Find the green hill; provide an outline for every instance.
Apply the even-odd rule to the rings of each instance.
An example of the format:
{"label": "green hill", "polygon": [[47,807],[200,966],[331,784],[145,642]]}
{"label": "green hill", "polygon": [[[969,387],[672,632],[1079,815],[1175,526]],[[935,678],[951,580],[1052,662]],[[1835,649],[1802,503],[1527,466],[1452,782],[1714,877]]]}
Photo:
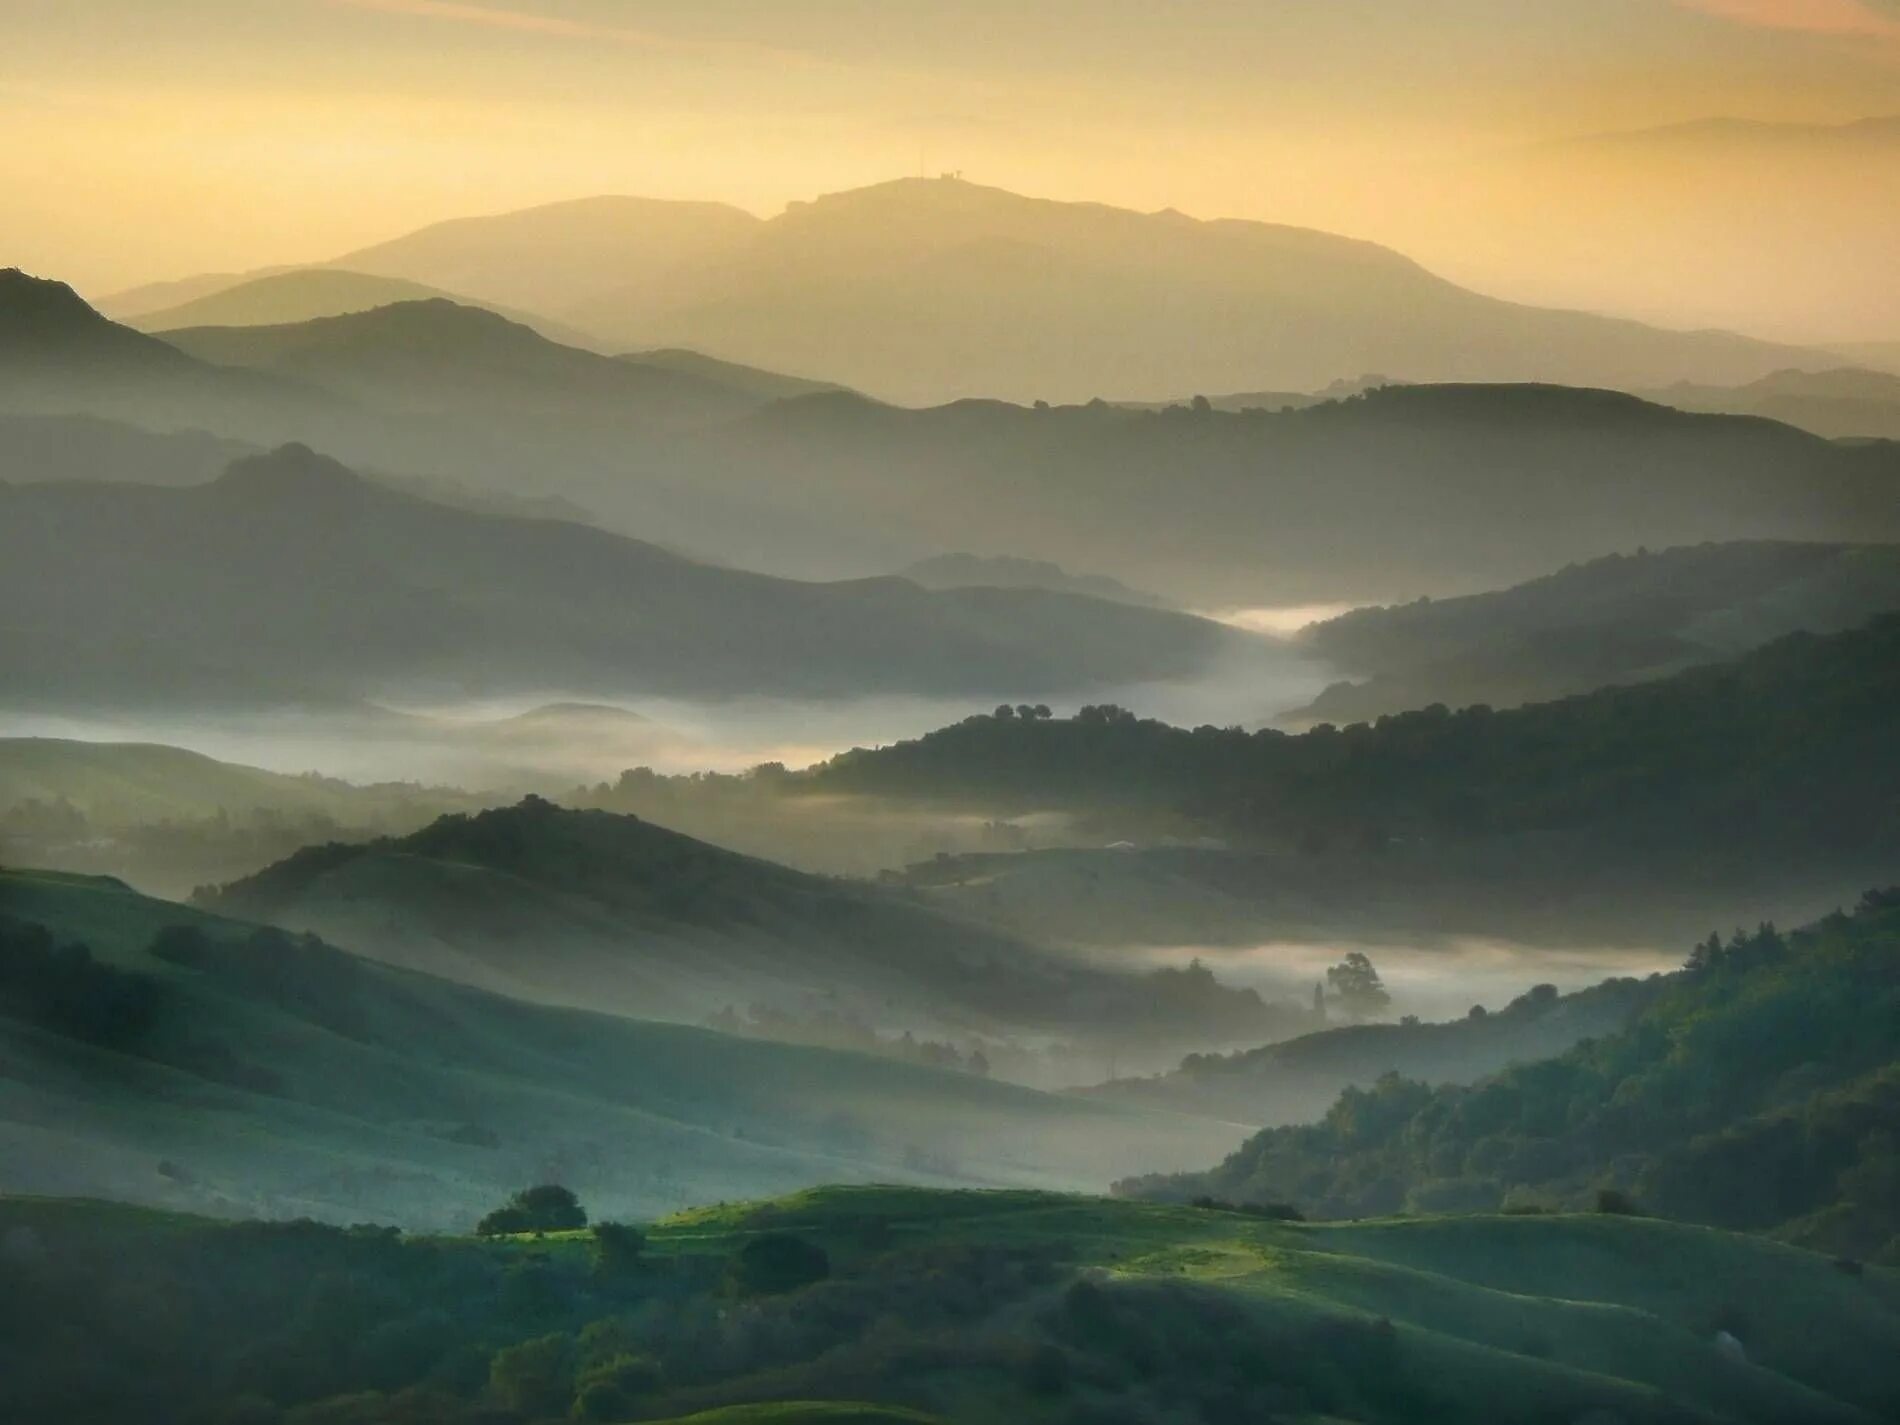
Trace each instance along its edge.
{"label": "green hill", "polygon": [[0,1054],[0,1190],[116,1198],[225,1214],[390,1220],[433,1228],[462,1226],[521,1183],[557,1174],[614,1214],[648,1215],[678,1206],[841,1179],[1091,1186],[1122,1172],[1206,1156],[1234,1138],[1226,1125],[1080,1103],[980,1078],[851,1053],[729,1037],[706,1030],[531,1005],[358,958],[317,941],[139,896],[110,881],[30,872],[0,873]]}
{"label": "green hill", "polygon": [[1833,633],[1900,607],[1900,546],[1745,542],[1694,546],[1598,559],[1498,592],[1359,610],[1305,628],[1298,639],[1303,647],[1361,682],[1337,684],[1281,721],[1349,723],[1437,703],[1505,707],[1584,692],[1609,684],[1638,682],[1746,651],[1792,632]]}
{"label": "green hill", "polygon": [[1140,977],[1082,968],[1020,940],[946,917],[867,885],[812,876],[717,848],[629,816],[565,810],[531,797],[516,807],[445,817],[413,835],[363,844],[314,846],[217,893],[208,903],[225,913],[303,930],[393,963],[544,1001],[696,1022],[726,1007],[760,1005],[791,1021],[840,1019],[892,1035],[1001,1037],[1056,1033],[1085,1043],[1193,1047],[1250,1042],[1278,1026],[1259,996],[1181,972]]}
{"label": "green hill", "polygon": [[[0,1233],[11,1244],[0,1404],[21,1425],[245,1417],[293,1425],[643,1419],[709,1425],[1149,1422],[1331,1421],[1373,1425],[1448,1425],[1482,1419],[1552,1425],[1599,1419],[1658,1425],[1874,1425],[1900,1404],[1900,1279],[1876,1267],[1849,1274],[1821,1255],[1715,1231],[1611,1216],[1497,1217],[1305,1225],[1223,1211],[1020,1192],[947,1193],[888,1187],[845,1187],[685,1213],[607,1247],[582,1231],[537,1238],[407,1240],[373,1227],[217,1223],[90,1203],[0,1198]],[[163,1301],[162,1324],[130,1308]]]}
{"label": "green hill", "polygon": [[1549,1059],[1523,1063],[1469,1086],[1427,1086],[1392,1074],[1368,1089],[1349,1089],[1317,1124],[1265,1130],[1212,1171],[1130,1182],[1126,1190],[1178,1199],[1203,1193],[1231,1199],[1292,1201],[1329,1216],[1444,1210],[1493,1210],[1504,1201],[1563,1205],[1609,1189],[1666,1216],[1781,1235],[1835,1250],[1900,1262],[1900,1145],[1892,1131],[1900,1105],[1900,989],[1893,972],[1900,945],[1900,890],[1868,894],[1852,916],[1838,913],[1784,938],[1769,927],[1698,946],[1685,969],[1626,1027]]}
{"label": "green hill", "polygon": [[1563,996],[1551,985],[1537,986],[1493,1014],[1475,1010],[1465,1018],[1448,1022],[1345,1025],[1234,1053],[1191,1055],[1173,1072],[1148,1078],[1117,1080],[1077,1092],[1110,1101],[1200,1114],[1261,1125],[1303,1123],[1321,1118],[1347,1087],[1370,1088],[1388,1073],[1430,1084],[1472,1082],[1516,1064],[1548,1058],[1584,1041],[1619,1032],[1664,990],[1660,977],[1647,980],[1615,979]]}

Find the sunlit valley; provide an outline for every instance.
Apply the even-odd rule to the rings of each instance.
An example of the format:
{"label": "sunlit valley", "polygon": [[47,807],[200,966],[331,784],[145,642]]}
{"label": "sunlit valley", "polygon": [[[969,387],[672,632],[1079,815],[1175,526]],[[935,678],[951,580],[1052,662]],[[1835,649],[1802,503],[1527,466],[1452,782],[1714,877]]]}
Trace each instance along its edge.
{"label": "sunlit valley", "polygon": [[0,53],[0,542],[0,1420],[21,1425],[1333,1425],[1871,1425],[1900,1416],[1900,304],[1900,21],[1881,3],[1448,6],[1432,16],[1252,4],[1128,7],[810,6],[328,0],[279,7],[25,6]]}

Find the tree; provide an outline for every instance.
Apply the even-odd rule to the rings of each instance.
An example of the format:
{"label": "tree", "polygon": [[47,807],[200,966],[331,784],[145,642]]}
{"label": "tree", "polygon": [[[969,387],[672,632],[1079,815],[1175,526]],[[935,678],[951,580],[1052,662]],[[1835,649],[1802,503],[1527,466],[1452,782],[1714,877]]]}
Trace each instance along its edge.
{"label": "tree", "polygon": [[1348,954],[1343,961],[1327,970],[1326,978],[1334,997],[1350,1017],[1357,1020],[1376,1018],[1390,1007],[1390,996],[1370,959],[1361,952],[1355,951]]}
{"label": "tree", "polygon": [[515,1194],[507,1204],[483,1217],[476,1227],[477,1235],[489,1236],[538,1231],[576,1230],[587,1226],[587,1215],[572,1191],[559,1185],[548,1184],[529,1188]]}
{"label": "tree", "polygon": [[563,1334],[551,1334],[505,1348],[492,1357],[489,1374],[490,1389],[501,1403],[533,1419],[565,1413],[574,1392],[573,1342]]}

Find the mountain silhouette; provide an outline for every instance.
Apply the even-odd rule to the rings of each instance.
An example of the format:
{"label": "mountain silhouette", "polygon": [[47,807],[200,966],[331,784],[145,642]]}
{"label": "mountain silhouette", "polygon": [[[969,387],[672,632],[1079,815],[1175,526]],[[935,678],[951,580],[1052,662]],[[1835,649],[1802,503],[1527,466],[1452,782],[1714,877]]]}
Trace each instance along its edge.
{"label": "mountain silhouette", "polygon": [[439,299],[486,308],[567,345],[587,345],[588,338],[576,328],[516,309],[477,302],[423,283],[332,268],[308,268],[269,273],[241,280],[178,303],[139,312],[126,318],[127,324],[153,334],[188,327],[278,325],[351,314],[399,303]]}
{"label": "mountain silhouette", "polygon": [[505,303],[559,317],[579,310],[608,291],[637,280],[663,288],[678,273],[751,238],[760,221],[739,209],[718,203],[680,202],[621,196],[603,196],[548,204],[497,215],[454,219],[339,256],[334,265],[355,271],[428,283],[484,301]]}
{"label": "mountain silhouette", "polygon": [[876,692],[1010,696],[1194,674],[1231,643],[1227,632],[1204,620],[1042,591],[968,590],[931,593],[898,578],[812,585],[716,567],[579,524],[471,512],[407,495],[368,480],[302,446],[237,461],[216,481],[186,488],[69,483],[0,487],[0,602],[11,611],[0,638],[11,701],[63,698],[125,706],[193,687],[243,692],[246,701],[409,693],[486,696],[554,691],[608,700],[636,693],[839,695]]}

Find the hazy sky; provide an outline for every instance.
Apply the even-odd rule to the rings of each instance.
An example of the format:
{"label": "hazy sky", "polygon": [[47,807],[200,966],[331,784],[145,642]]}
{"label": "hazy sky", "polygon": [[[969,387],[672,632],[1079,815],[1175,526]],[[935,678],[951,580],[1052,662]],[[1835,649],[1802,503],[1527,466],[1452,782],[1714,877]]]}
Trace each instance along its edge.
{"label": "hazy sky", "polygon": [[[326,257],[437,218],[600,192],[722,199],[768,214],[788,200],[908,173],[960,169],[976,180],[1038,194],[1311,224],[1393,243],[1455,277],[1515,296],[1572,296],[1557,264],[1528,261],[1522,235],[1469,244],[1469,228],[1501,205],[1460,195],[1480,173],[1545,140],[1724,116],[1826,125],[1900,111],[1900,0],[1198,0],[1170,6],[1147,0],[506,0],[0,0],[0,261],[67,278],[93,294],[156,277]],[[1664,285],[1606,291],[1599,304],[1646,312],[1669,300]],[[1661,315],[1720,318],[1691,305]]]}

